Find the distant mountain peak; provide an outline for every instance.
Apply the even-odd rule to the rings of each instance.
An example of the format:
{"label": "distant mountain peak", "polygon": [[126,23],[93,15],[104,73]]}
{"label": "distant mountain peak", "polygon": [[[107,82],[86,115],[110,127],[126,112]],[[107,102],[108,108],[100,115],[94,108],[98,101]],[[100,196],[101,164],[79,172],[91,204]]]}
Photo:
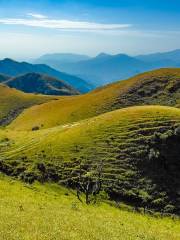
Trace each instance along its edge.
{"label": "distant mountain peak", "polygon": [[122,57],[126,57],[130,58],[132,57],[124,53],[120,53],[114,56]]}
{"label": "distant mountain peak", "polygon": [[9,63],[15,62],[17,61],[15,61],[10,58],[5,58],[1,61]]}
{"label": "distant mountain peak", "polygon": [[103,53],[98,54],[95,58],[97,59],[98,58],[115,58],[113,59],[118,58],[133,58],[128,55],[123,53],[121,53],[113,55],[105,53],[101,52]]}
{"label": "distant mountain peak", "polygon": [[108,57],[112,56],[106,53],[103,52],[99,54],[95,57],[98,58],[100,58]]}

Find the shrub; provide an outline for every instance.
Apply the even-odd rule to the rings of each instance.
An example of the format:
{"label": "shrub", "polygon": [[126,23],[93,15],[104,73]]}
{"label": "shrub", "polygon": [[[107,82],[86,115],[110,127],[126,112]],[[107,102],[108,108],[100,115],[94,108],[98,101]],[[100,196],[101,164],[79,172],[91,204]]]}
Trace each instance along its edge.
{"label": "shrub", "polygon": [[166,205],[164,208],[164,212],[167,213],[173,213],[175,209],[175,206],[174,206],[170,204]]}
{"label": "shrub", "polygon": [[165,202],[164,198],[157,198],[159,199],[155,199],[152,203],[154,207],[156,207],[160,208],[164,206],[165,203],[164,200]]}
{"label": "shrub", "polygon": [[36,131],[40,129],[40,127],[38,126],[34,126],[32,129],[32,131]]}

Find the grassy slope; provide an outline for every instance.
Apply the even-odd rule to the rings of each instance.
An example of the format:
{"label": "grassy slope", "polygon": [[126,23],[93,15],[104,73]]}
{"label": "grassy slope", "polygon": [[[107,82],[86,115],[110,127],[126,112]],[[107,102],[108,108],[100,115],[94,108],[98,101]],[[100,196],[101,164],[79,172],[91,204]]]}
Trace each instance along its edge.
{"label": "grassy slope", "polygon": [[[42,185],[36,184],[29,186],[17,181],[0,176],[0,235],[2,240],[17,240],[21,239],[26,240],[60,240],[82,240],[86,239],[91,240],[104,240],[108,239],[115,240],[172,240],[178,240],[180,237],[180,224],[179,220],[172,220],[168,218],[155,218],[148,216],[128,212],[111,207],[106,204],[102,204],[98,206],[87,206],[81,205],[71,193],[55,185],[49,184]],[[64,194],[68,192],[68,197]]]}
{"label": "grassy slope", "polygon": [[[76,170],[80,161],[83,160],[90,166],[96,165],[99,161],[103,160],[104,166],[104,172],[103,176],[105,188],[112,193],[116,193],[127,200],[128,198],[136,200],[141,202],[144,196],[151,196],[151,202],[158,199],[163,200],[165,205],[168,204],[177,205],[178,200],[177,196],[173,196],[177,190],[177,186],[180,179],[175,177],[172,172],[174,168],[173,162],[168,164],[172,166],[165,175],[163,172],[163,166],[160,165],[151,172],[152,165],[148,163],[146,148],[147,142],[155,132],[166,132],[173,126],[180,123],[180,110],[176,108],[156,106],[146,106],[142,107],[131,107],[107,113],[94,118],[70,125],[56,127],[35,132],[17,131],[6,130],[1,132],[1,153],[0,157],[4,162],[5,166],[2,170],[11,175],[17,175],[24,179],[29,178],[41,179],[43,173],[37,169],[37,163],[42,162],[46,165],[47,178],[54,180],[69,179],[72,172]],[[175,162],[176,168],[178,167],[178,162]]]}
{"label": "grassy slope", "polygon": [[9,87],[2,85],[0,85],[0,125],[4,125],[8,123],[12,120],[20,113],[26,108],[52,100],[54,97],[43,96],[30,94],[26,94],[17,90],[13,89],[10,89]]}
{"label": "grassy slope", "polygon": [[137,105],[153,105],[151,104],[174,106],[179,106],[180,102],[179,82],[180,76],[180,69],[161,69],[150,72],[141,74],[128,80],[118,82],[96,90],[88,94],[72,97],[62,97],[60,100],[33,107],[25,111],[12,123],[10,127],[17,130],[29,130],[33,127],[43,125],[44,128],[55,126],[62,124],[70,123],[98,115],[113,110],[125,107]]}

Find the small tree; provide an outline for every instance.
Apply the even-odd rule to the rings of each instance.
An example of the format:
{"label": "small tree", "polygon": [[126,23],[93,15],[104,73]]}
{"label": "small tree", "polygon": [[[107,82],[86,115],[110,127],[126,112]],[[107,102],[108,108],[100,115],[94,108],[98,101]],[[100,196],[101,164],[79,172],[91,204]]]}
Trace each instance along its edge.
{"label": "small tree", "polygon": [[83,167],[82,163],[80,164],[78,173],[76,177],[72,178],[72,183],[76,189],[77,197],[79,201],[83,202],[83,200],[81,198],[81,194],[85,194],[85,203],[87,204],[91,204],[89,203],[94,202],[94,204],[97,200],[97,196],[100,192],[102,189],[102,174],[103,166],[101,161],[96,167],[95,169],[89,168],[88,170],[84,170]]}

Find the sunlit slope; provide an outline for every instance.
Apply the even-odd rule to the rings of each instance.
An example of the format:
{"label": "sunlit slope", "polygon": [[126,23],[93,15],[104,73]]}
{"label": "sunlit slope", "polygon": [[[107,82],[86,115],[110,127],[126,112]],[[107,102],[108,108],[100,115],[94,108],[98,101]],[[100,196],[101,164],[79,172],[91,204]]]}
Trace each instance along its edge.
{"label": "sunlit slope", "polygon": [[51,184],[46,184],[42,185],[38,184],[34,184],[30,186],[14,180],[0,176],[0,194],[1,198],[0,205],[0,235],[2,240],[18,240],[22,239],[35,240],[57,240],[61,239],[72,240],[110,240],[131,240],[129,239],[138,240],[142,239],[149,240],[179,240],[180,234],[179,232],[180,224],[179,220],[173,220],[169,218],[157,218],[131,212],[124,211],[104,204],[87,206],[79,203],[74,195],[66,189],[61,188],[57,185]]}
{"label": "sunlit slope", "polygon": [[180,102],[180,69],[161,69],[158,70],[138,75],[130,79],[105,86],[85,95],[61,98],[60,100],[33,107],[25,111],[11,124],[11,128],[19,130],[30,130],[35,126],[46,128],[63,124],[74,122],[101,114],[113,110],[130,106],[141,105],[156,105],[179,106]]}
{"label": "sunlit slope", "polygon": [[[26,181],[37,179],[41,181],[49,179],[55,181],[71,179],[76,172],[81,161],[83,162],[84,166],[95,166],[102,161],[103,163],[103,183],[106,190],[113,198],[119,198],[125,201],[142,206],[144,201],[148,200],[149,207],[157,209],[162,209],[169,205],[173,206],[172,208],[179,212],[179,197],[180,177],[178,173],[180,166],[178,155],[180,147],[180,143],[174,137],[171,141],[165,142],[165,149],[169,149],[169,154],[166,160],[148,160],[151,153],[149,146],[150,140],[155,133],[162,133],[167,134],[180,124],[180,109],[170,107],[154,106],[145,106],[141,107],[132,107],[114,111],[77,123],[34,132],[14,131],[1,131],[1,170],[10,175],[18,176]],[[39,167],[38,162],[43,164],[43,171]],[[176,155],[174,155],[174,146],[176,149]],[[172,150],[172,156],[170,155]]]}
{"label": "sunlit slope", "polygon": [[7,124],[13,120],[16,117],[26,108],[49,101],[53,99],[55,99],[55,97],[40,96],[41,95],[26,94],[17,90],[13,89],[11,89],[8,87],[4,85],[0,85],[0,126],[6,125]]}

